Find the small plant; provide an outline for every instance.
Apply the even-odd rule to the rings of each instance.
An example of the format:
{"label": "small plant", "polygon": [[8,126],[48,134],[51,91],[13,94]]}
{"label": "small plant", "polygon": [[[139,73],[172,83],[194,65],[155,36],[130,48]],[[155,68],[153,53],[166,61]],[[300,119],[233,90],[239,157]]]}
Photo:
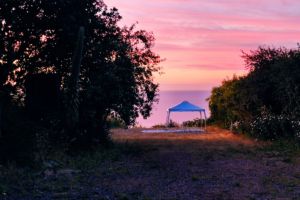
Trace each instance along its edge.
{"label": "small plant", "polygon": [[119,200],[129,200],[130,199],[127,194],[123,193],[120,193],[116,195],[116,199]]}
{"label": "small plant", "polygon": [[162,124],[159,124],[152,126],[152,128],[166,128],[166,125]]}
{"label": "small plant", "polygon": [[123,120],[119,118],[115,117],[108,117],[107,119],[108,127],[111,128],[126,128],[126,126]]}
{"label": "small plant", "polygon": [[167,127],[172,128],[177,128],[181,126],[178,124],[178,123],[171,120],[170,121]]}
{"label": "small plant", "polygon": [[193,175],[192,177],[192,181],[198,181],[200,179],[197,175]]}
{"label": "small plant", "polygon": [[233,133],[248,133],[250,129],[250,125],[249,122],[248,122],[241,120],[240,121],[236,121],[232,123],[231,122],[230,129]]}
{"label": "small plant", "polygon": [[187,121],[185,121],[181,124],[185,127],[197,127],[204,126],[204,122],[205,124],[204,120],[198,118],[193,120]]}
{"label": "small plant", "polygon": [[300,123],[298,120],[294,120],[287,116],[281,115],[264,114],[263,116],[259,117],[258,117],[250,124],[251,130],[250,132],[252,136],[263,139],[268,140],[273,140],[283,138],[296,138],[296,139],[300,137]]}
{"label": "small plant", "polygon": [[233,184],[235,185],[233,186],[237,187],[241,187],[241,183],[237,182]]}

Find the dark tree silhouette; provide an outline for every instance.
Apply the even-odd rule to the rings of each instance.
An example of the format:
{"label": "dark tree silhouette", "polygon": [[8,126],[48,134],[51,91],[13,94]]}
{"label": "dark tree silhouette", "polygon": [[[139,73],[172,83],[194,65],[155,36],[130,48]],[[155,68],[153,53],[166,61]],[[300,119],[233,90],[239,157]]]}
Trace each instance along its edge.
{"label": "dark tree silhouette", "polygon": [[[79,94],[79,116],[78,133],[71,141],[83,141],[87,144],[103,139],[107,132],[106,118],[113,114],[124,121],[126,125],[134,124],[136,117],[140,114],[145,117],[149,117],[153,103],[157,100],[158,85],[153,81],[153,73],[160,71],[158,65],[161,61],[160,57],[153,52],[154,39],[153,34],[142,30],[136,30],[134,25],[127,27],[119,27],[118,23],[121,17],[116,8],[108,9],[102,0],[54,0],[50,1],[44,0],[27,0],[21,1],[12,0],[8,1],[0,1],[0,20],[1,24],[0,39],[0,92],[12,98],[9,102],[14,101],[20,106],[24,105],[25,83],[27,78],[35,74],[56,74],[60,82],[60,89],[63,96],[67,95],[66,88],[70,79],[72,55],[76,47],[77,33],[80,27],[84,27],[85,31],[84,48],[78,82]],[[2,105],[4,101],[0,101],[0,113]]]}
{"label": "dark tree silhouette", "polygon": [[239,78],[235,77],[233,79],[224,81],[221,86],[213,89],[212,94],[209,101],[209,105],[211,110],[211,116],[213,120],[218,121],[228,127],[234,122],[238,122],[238,124],[243,124],[244,131],[249,133],[254,126],[261,126],[256,128],[256,132],[260,132],[257,136],[268,139],[272,139],[280,137],[291,136],[299,137],[300,125],[300,63],[300,48],[298,44],[298,48],[293,49],[281,48],[260,47],[256,50],[243,54],[247,69],[249,69],[248,75]]}

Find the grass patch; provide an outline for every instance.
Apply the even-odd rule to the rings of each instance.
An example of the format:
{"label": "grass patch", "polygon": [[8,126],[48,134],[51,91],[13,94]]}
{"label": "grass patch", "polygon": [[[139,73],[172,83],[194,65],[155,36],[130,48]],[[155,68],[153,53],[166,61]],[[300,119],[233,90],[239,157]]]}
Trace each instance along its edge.
{"label": "grass patch", "polygon": [[[66,168],[82,170],[90,170],[98,166],[99,166],[99,164],[105,160],[114,161],[112,162],[117,161],[120,159],[121,153],[120,149],[113,147],[111,147],[106,149],[102,148],[97,149],[93,152],[87,152],[79,153],[75,155],[68,155],[64,153],[60,152],[58,152],[54,153],[46,163],[50,163],[43,167],[49,168],[53,168],[57,169],[62,168]],[[50,164],[53,163],[55,164]]]}
{"label": "grass patch", "polygon": [[288,163],[293,163],[293,159],[291,158],[285,158],[281,161],[283,162]]}
{"label": "grass patch", "polygon": [[[200,184],[214,184],[217,190],[213,195],[220,195],[220,199],[230,199],[232,191],[240,190],[247,193],[254,192],[250,186],[248,192],[247,183],[237,177],[244,174],[243,161],[251,167],[254,162],[258,162],[258,167],[261,167],[263,176],[259,177],[256,173],[250,174],[250,183],[264,186],[269,193],[261,195],[277,195],[284,192],[291,196],[300,184],[300,174],[290,166],[284,163],[296,163],[297,158],[300,154],[300,147],[296,142],[284,141],[253,143],[248,141],[242,142],[234,136],[224,134],[220,135],[175,135],[178,139],[173,139],[174,135],[167,134],[163,135],[158,139],[152,139],[157,135],[150,136],[141,134],[129,139],[129,134],[121,140],[116,139],[115,143],[106,148],[100,147],[91,152],[82,152],[77,154],[69,155],[59,152],[53,153],[45,163],[40,163],[41,167],[37,169],[22,169],[13,165],[0,167],[0,199],[9,199],[42,198],[51,194],[56,194],[58,198],[67,199],[74,194],[86,199],[94,195],[107,194],[110,199],[151,199],[144,194],[143,181],[155,180],[160,181],[164,178],[175,180],[179,180],[181,171],[176,168],[182,167],[188,178],[187,183],[193,186]],[[228,184],[228,189],[233,189],[227,194],[219,184],[223,178],[219,173],[233,175],[233,181]],[[292,172],[277,173],[280,168],[291,168]],[[243,169],[227,170],[231,166],[235,167],[235,162]],[[206,173],[198,172],[196,168],[204,168]],[[155,192],[161,192],[156,189],[161,189],[166,192],[165,188],[154,188]],[[113,187],[117,184],[123,184],[121,188]],[[49,169],[49,175],[45,171]],[[130,185],[131,181],[137,181]],[[225,163],[221,167],[220,163]]]}
{"label": "grass patch", "polygon": [[300,146],[299,142],[295,141],[287,140],[279,140],[271,143],[272,144],[265,145],[257,149],[258,152],[265,153],[271,157],[283,158],[281,160],[281,161],[288,164],[293,163],[300,154]]}
{"label": "grass patch", "polygon": [[263,146],[261,149],[263,151],[275,151],[279,152],[283,154],[299,154],[300,152],[300,143],[296,141],[290,140],[277,140],[268,145]]}
{"label": "grass patch", "polygon": [[[57,151],[48,156],[47,160],[41,163],[37,163],[38,167],[32,168],[25,168],[11,164],[4,166],[0,166],[0,199],[5,199],[6,196],[17,195],[21,199],[27,196],[38,196],[48,192],[53,193],[51,192],[63,193],[71,190],[77,187],[88,173],[94,173],[97,177],[96,170],[100,173],[99,168],[103,162],[119,162],[125,156],[138,156],[148,151],[156,150],[149,147],[145,148],[138,144],[130,143],[116,143],[107,148],[100,147],[91,152],[83,152],[72,155],[70,155]],[[113,174],[121,174],[125,175],[130,173],[126,167],[119,167],[118,168],[108,169],[104,170],[108,173]],[[152,163],[152,168],[159,168],[158,163]],[[39,185],[37,189],[35,185]]]}
{"label": "grass patch", "polygon": [[98,167],[103,161],[107,161],[116,162],[121,160],[122,156],[139,156],[149,151],[153,151],[157,149],[149,147],[144,147],[137,143],[130,143],[126,142],[124,143],[116,143],[109,147],[105,148],[100,147],[92,152],[85,152],[70,156],[60,152],[53,154],[50,158],[50,160],[57,164],[58,168],[67,168],[83,170],[87,171]]}
{"label": "grass patch", "polygon": [[280,192],[284,192],[287,193],[292,192],[295,190],[296,190],[300,183],[300,180],[294,177],[288,177],[278,174],[267,177],[266,177],[262,179],[262,183],[269,193],[271,193],[273,197],[275,197],[277,196],[279,192],[279,188],[283,188],[281,189],[282,191]]}
{"label": "grass patch", "polygon": [[242,186],[241,183],[237,182],[235,182],[234,185],[234,187],[241,187]]}
{"label": "grass patch", "polygon": [[120,194],[116,194],[116,199],[119,200],[130,200],[130,198],[127,194],[123,193],[118,193]]}
{"label": "grass patch", "polygon": [[191,181],[199,181],[200,179],[201,178],[197,175],[192,175],[191,179],[193,180]]}
{"label": "grass patch", "polygon": [[145,160],[144,162],[145,166],[146,166],[151,169],[160,169],[160,167],[161,167],[159,162],[153,159],[149,160]]}

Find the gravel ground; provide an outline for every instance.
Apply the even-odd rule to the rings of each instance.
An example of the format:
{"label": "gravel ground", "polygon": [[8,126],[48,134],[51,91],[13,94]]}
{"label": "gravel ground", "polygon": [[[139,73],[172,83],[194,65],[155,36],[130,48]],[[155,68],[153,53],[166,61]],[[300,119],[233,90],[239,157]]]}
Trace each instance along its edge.
{"label": "gravel ground", "polygon": [[215,127],[209,127],[207,133],[180,134],[176,133],[155,134],[143,133],[139,129],[129,130],[114,130],[112,135],[115,143],[129,146],[115,158],[101,161],[92,169],[68,170],[40,175],[25,189],[21,196],[17,193],[3,195],[2,199],[83,199],[124,200],[132,199],[155,200],[230,199],[234,200],[253,199],[263,200],[268,199],[300,199],[300,161],[296,153],[292,155],[269,148],[270,144],[252,140]]}

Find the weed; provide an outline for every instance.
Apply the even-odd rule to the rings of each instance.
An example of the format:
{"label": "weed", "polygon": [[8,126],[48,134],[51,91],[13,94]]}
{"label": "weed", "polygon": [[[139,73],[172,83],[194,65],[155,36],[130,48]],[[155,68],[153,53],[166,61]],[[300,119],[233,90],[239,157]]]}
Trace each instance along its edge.
{"label": "weed", "polygon": [[234,185],[234,187],[241,187],[241,184],[239,182],[235,182]]}
{"label": "weed", "polygon": [[119,200],[130,200],[130,198],[126,195],[128,194],[120,193],[118,194],[116,194],[116,199]]}
{"label": "weed", "polygon": [[287,163],[292,163],[293,161],[293,159],[291,158],[285,158],[281,161]]}
{"label": "weed", "polygon": [[200,180],[199,176],[195,175],[192,175],[192,179],[191,177],[192,181],[196,181]]}

